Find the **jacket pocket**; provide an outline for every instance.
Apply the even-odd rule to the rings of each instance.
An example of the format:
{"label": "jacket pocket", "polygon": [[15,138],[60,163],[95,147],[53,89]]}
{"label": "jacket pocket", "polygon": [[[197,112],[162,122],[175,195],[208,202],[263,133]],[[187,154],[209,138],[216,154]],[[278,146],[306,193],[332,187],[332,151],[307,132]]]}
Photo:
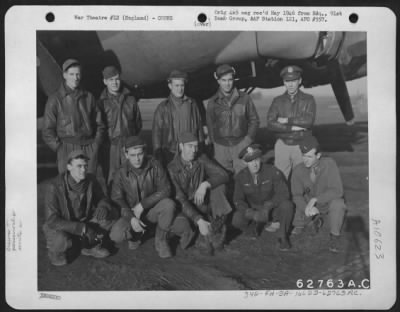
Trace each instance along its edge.
{"label": "jacket pocket", "polygon": [[58,124],[57,131],[61,136],[67,136],[74,135],[73,126],[71,117],[63,115],[59,118]]}

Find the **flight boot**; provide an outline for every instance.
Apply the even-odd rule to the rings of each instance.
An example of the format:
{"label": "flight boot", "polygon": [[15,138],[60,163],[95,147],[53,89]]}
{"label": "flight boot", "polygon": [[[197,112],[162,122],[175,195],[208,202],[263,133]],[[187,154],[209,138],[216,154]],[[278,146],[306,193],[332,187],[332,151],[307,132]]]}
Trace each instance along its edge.
{"label": "flight boot", "polygon": [[104,258],[109,256],[110,254],[110,253],[107,249],[103,248],[102,248],[100,244],[97,245],[91,248],[82,248],[81,250],[81,254],[85,256],[89,256],[97,258]]}
{"label": "flight boot", "polygon": [[187,229],[180,237],[180,246],[182,249],[186,249],[191,243],[195,235],[195,232],[191,229]]}
{"label": "flight boot", "polygon": [[172,257],[172,253],[170,248],[168,244],[167,237],[168,232],[164,230],[163,230],[158,226],[157,225],[155,236],[155,248],[161,258],[168,258]]}
{"label": "flight boot", "polygon": [[215,218],[211,218],[211,227],[209,237],[210,242],[214,250],[221,250],[223,249],[226,237],[227,228],[226,223],[226,215],[221,215],[223,216],[216,216]]}
{"label": "flight boot", "polygon": [[209,235],[202,235],[200,234],[197,239],[196,244],[197,249],[201,252],[200,253],[205,255],[210,256],[214,255],[214,249],[210,239]]}

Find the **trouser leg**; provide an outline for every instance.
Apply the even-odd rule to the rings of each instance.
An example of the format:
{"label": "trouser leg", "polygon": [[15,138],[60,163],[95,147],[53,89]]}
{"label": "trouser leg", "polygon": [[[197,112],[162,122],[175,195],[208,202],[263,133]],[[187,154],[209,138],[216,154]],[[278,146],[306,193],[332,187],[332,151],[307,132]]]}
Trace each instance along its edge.
{"label": "trouser leg", "polygon": [[293,168],[299,164],[303,162],[302,154],[300,149],[299,145],[292,145],[294,146],[290,146],[291,152],[290,151],[291,163],[291,168]]}
{"label": "trouser leg", "polygon": [[180,237],[180,245],[182,249],[186,249],[190,244],[193,238],[195,233],[192,228],[189,221],[184,215],[180,213],[176,217],[173,222],[171,226],[171,232],[176,235]]}
{"label": "trouser leg", "polygon": [[107,142],[103,144],[100,149],[99,154],[98,160],[100,165],[102,169],[103,174],[106,179],[109,177],[110,173],[110,162],[111,148],[111,144],[108,142]]}
{"label": "trouser leg", "polygon": [[229,147],[214,143],[214,157],[217,162],[224,168],[229,171],[232,172],[234,171],[233,165],[233,161],[230,149]]}
{"label": "trouser leg", "polygon": [[152,207],[146,215],[146,219],[152,223],[156,223],[162,230],[167,231],[169,230],[173,221],[175,214],[176,206],[174,201],[168,198],[159,201],[153,208]]}
{"label": "trouser leg", "polygon": [[241,210],[236,210],[233,215],[232,218],[232,226],[238,229],[242,229],[241,230],[247,226],[250,220],[250,219],[247,218],[245,214],[245,211]]}
{"label": "trouser leg", "polygon": [[73,144],[65,143],[61,143],[57,150],[57,164],[59,173],[61,173],[67,170],[66,165],[67,167],[68,155],[69,153],[74,150],[74,146]]}
{"label": "trouser leg", "polygon": [[93,143],[91,144],[80,146],[80,147],[86,154],[89,158],[88,165],[88,172],[93,174],[96,175],[97,171],[98,158],[98,154],[99,146],[97,146]]}
{"label": "trouser leg", "polygon": [[330,232],[335,235],[340,235],[341,229],[343,223],[345,212],[346,206],[343,199],[333,199],[329,204],[329,211],[328,215],[330,227]]}
{"label": "trouser leg", "polygon": [[232,210],[232,208],[229,202],[226,197],[226,186],[224,185],[220,185],[210,191],[210,201],[211,211],[212,215],[214,218],[218,216],[228,215]]}
{"label": "trouser leg", "polygon": [[306,223],[305,208],[307,204],[307,202],[302,198],[297,198],[299,199],[294,199],[296,208],[295,207],[295,212],[293,222],[293,226],[296,227],[304,227]]}
{"label": "trouser leg", "polygon": [[293,217],[294,211],[294,205],[291,201],[287,200],[283,200],[285,201],[280,202],[279,206],[274,209],[276,209],[280,224],[280,227],[278,231],[278,236],[282,238],[287,237],[290,230],[291,222]]}
{"label": "trouser leg", "polygon": [[49,250],[49,251],[57,253],[65,253],[72,245],[71,235],[70,234],[63,231],[56,230],[50,229],[46,224],[42,228],[45,236],[46,242],[46,246]]}
{"label": "trouser leg", "polygon": [[236,145],[231,147],[230,150],[233,163],[234,174],[235,173],[236,174],[242,170],[243,169],[247,167],[247,165],[243,162],[244,161],[238,157],[239,153],[246,147],[251,144],[251,140],[249,140],[247,136],[240,142]]}
{"label": "trouser leg", "polygon": [[131,232],[131,226],[129,218],[123,217],[122,217],[112,223],[111,227],[107,226],[108,229],[109,227],[109,236],[112,241],[116,243],[120,243],[126,240],[128,240],[132,237]]}
{"label": "trouser leg", "polygon": [[291,170],[290,151],[290,147],[284,143],[281,139],[278,139],[275,144],[275,159],[274,164],[285,176],[287,180],[288,178]]}

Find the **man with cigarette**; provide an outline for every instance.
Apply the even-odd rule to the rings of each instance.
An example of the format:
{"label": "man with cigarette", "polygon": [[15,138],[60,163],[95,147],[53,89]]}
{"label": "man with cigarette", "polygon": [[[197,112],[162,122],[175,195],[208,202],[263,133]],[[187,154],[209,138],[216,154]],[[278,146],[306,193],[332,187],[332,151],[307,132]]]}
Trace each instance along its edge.
{"label": "man with cigarette", "polygon": [[42,136],[44,141],[53,151],[57,153],[57,161],[59,173],[63,172],[66,168],[69,152],[76,150],[83,150],[89,158],[88,171],[95,174],[97,169],[98,155],[99,148],[102,142],[105,129],[98,106],[93,95],[81,87],[81,65],[77,59],[67,59],[62,66],[64,81],[56,92],[50,96],[46,104],[43,122]]}

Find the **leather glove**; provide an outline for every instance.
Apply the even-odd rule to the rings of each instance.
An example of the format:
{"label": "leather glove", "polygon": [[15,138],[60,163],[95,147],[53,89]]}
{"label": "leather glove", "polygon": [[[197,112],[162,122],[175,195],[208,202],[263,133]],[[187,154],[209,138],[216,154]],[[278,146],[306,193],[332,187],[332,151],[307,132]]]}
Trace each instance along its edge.
{"label": "leather glove", "polygon": [[134,215],[132,211],[130,210],[132,209],[126,208],[122,208],[121,211],[121,217],[128,218],[130,219],[134,217]]}
{"label": "leather glove", "polygon": [[85,248],[89,248],[98,244],[101,243],[101,239],[103,238],[103,234],[99,233],[96,229],[91,226],[87,224],[86,225],[86,229],[82,236],[83,242],[83,247]]}
{"label": "leather glove", "polygon": [[106,220],[106,219],[108,215],[108,209],[103,205],[97,207],[94,213],[94,217],[98,219],[99,221]]}

